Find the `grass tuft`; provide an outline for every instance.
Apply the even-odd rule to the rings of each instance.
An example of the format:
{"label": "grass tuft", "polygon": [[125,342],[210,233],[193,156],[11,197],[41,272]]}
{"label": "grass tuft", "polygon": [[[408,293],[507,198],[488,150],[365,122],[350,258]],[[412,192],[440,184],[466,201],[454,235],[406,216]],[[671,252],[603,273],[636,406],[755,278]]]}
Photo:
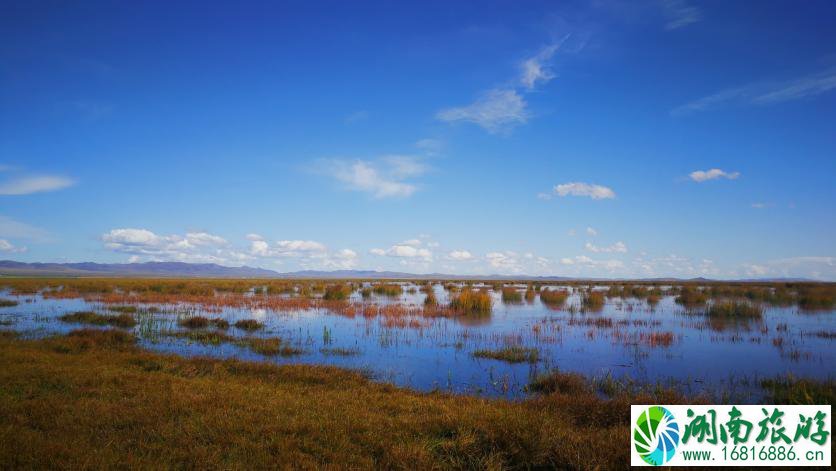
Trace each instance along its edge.
{"label": "grass tuft", "polygon": [[254,319],[244,319],[236,322],[234,325],[236,328],[247,331],[253,331],[261,329],[264,327],[264,324]]}
{"label": "grass tuft", "polygon": [[548,307],[554,308],[558,308],[564,305],[569,296],[569,292],[565,290],[555,290],[543,289],[540,293],[540,301]]}
{"label": "grass tuft", "polygon": [[492,308],[492,302],[490,294],[484,291],[475,291],[471,289],[464,289],[453,297],[450,303],[450,308],[458,312],[467,314],[470,313],[479,313],[481,314],[490,313]]}
{"label": "grass tuft", "polygon": [[578,373],[570,373],[554,371],[547,374],[541,375],[535,378],[527,387],[528,391],[544,394],[560,393],[578,395],[589,394],[591,389],[589,382],[584,376]]}
{"label": "grass tuft", "polygon": [[521,303],[523,299],[523,295],[520,291],[513,287],[502,287],[502,299],[503,303],[507,303],[512,304]]}
{"label": "grass tuft", "polygon": [[18,301],[10,299],[2,298],[0,298],[0,307],[13,307],[19,305]]}
{"label": "grass tuft", "polygon": [[77,323],[95,325],[110,325],[125,328],[129,328],[136,325],[136,321],[134,317],[128,314],[110,315],[99,314],[91,311],[79,311],[77,312],[63,315],[59,317],[60,321],[71,323]]}
{"label": "grass tuft", "polygon": [[707,312],[710,317],[721,318],[761,318],[764,310],[761,306],[739,301],[722,301],[712,303]]}
{"label": "grass tuft", "polygon": [[494,359],[511,363],[521,363],[525,362],[532,363],[537,363],[539,356],[539,351],[535,348],[530,348],[518,346],[511,346],[500,349],[492,350],[488,349],[478,350],[473,353],[473,357]]}

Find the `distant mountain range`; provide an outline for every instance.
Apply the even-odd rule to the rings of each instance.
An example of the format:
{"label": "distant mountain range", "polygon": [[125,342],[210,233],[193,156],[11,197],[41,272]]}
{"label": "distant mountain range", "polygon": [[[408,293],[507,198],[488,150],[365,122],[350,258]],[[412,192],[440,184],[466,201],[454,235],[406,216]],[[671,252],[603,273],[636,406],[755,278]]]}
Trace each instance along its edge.
{"label": "distant mountain range", "polygon": [[[385,271],[357,270],[343,270],[327,271],[307,270],[281,273],[273,270],[246,266],[230,267],[213,264],[199,264],[179,262],[155,262],[116,264],[107,264],[90,262],[68,263],[28,263],[5,260],[0,262],[0,276],[20,276],[119,277],[179,277],[232,278],[291,278],[372,279],[463,279],[486,280],[513,279],[518,280],[565,281],[579,279],[570,277],[554,276],[515,276],[507,275],[467,276],[436,273],[425,274]],[[773,278],[769,279],[751,279],[734,281],[787,282],[816,281],[801,278]],[[705,278],[682,279],[678,278],[652,278],[641,281],[712,281]],[[596,280],[606,280],[604,277]]]}

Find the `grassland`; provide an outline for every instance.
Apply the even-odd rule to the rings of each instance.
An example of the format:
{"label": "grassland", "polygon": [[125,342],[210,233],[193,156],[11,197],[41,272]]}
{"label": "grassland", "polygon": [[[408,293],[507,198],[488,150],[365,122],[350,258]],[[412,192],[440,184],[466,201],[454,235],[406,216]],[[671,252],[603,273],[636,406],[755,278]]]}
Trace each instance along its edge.
{"label": "grassland", "polygon": [[[361,374],[332,367],[293,365],[286,366],[202,358],[185,358],[148,352],[136,347],[133,335],[120,330],[81,329],[64,336],[35,341],[18,339],[11,332],[0,332],[0,462],[10,469],[71,468],[132,468],[253,469],[292,463],[297,468],[404,468],[408,469],[481,468],[624,469],[628,462],[629,407],[631,403],[688,403],[708,401],[703,397],[688,398],[662,386],[642,387],[610,381],[593,381],[574,373],[554,372],[539,377],[528,387],[533,396],[518,402],[437,393],[420,393],[370,381]],[[767,403],[833,403],[835,383],[778,378],[762,381]],[[207,331],[186,331],[189,335]]]}
{"label": "grassland", "polygon": [[330,367],[284,366],[204,359],[188,359],[145,352],[133,346],[133,337],[124,332],[88,330],[71,336],[38,341],[22,341],[3,334],[0,345],[0,381],[0,461],[10,468],[41,468],[59,465],[68,468],[263,468],[292,463],[295,467],[315,469],[330,465],[342,468],[442,468],[554,467],[570,469],[621,469],[628,458],[627,436],[630,398],[602,399],[590,395],[582,398],[556,393],[519,402],[419,393],[371,382],[359,374]]}

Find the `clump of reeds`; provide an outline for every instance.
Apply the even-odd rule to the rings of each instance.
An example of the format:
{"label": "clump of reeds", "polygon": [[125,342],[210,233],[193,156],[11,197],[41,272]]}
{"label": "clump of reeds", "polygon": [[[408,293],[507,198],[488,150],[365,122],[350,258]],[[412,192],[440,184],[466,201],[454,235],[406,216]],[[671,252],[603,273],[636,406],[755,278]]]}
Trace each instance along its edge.
{"label": "clump of reeds", "polygon": [[820,286],[801,289],[798,295],[798,304],[800,308],[807,310],[829,310],[834,308],[834,288],[830,287]]}
{"label": "clump of reeds", "polygon": [[429,289],[425,290],[426,295],[424,301],[424,305],[428,307],[434,307],[438,305],[438,301],[434,291],[430,285]]}
{"label": "clump of reeds", "polygon": [[71,323],[78,323],[96,325],[109,325],[126,328],[132,327],[137,324],[135,318],[129,314],[111,315],[104,315],[89,311],[80,311],[63,315],[59,317],[60,321]]}
{"label": "clump of reeds", "polygon": [[537,376],[526,388],[530,391],[545,394],[560,393],[580,396],[581,395],[589,394],[591,390],[590,382],[582,375],[578,373],[570,373],[557,371],[553,371],[549,373]]}
{"label": "clump of reeds", "polygon": [[213,345],[219,345],[223,343],[230,343],[235,341],[235,338],[224,333],[216,331],[198,330],[193,331],[177,332],[167,332],[163,334],[170,337],[181,338],[202,344]]}
{"label": "clump of reeds", "polygon": [[768,402],[774,404],[798,404],[802,405],[833,404],[836,399],[836,381],[832,378],[820,381],[811,379],[798,378],[789,375],[761,381],[761,387],[766,391]]}
{"label": "clump of reeds", "polygon": [[603,292],[599,291],[590,291],[585,292],[582,296],[581,302],[582,309],[586,311],[598,311],[604,308],[605,300],[605,296]]}
{"label": "clump of reeds", "polygon": [[707,312],[710,317],[723,318],[760,318],[763,313],[763,309],[760,305],[751,304],[747,302],[733,301],[724,301],[720,302],[713,302]]}
{"label": "clump of reeds", "polygon": [[320,353],[327,356],[352,356],[361,354],[359,348],[343,348],[339,347],[329,348],[324,347],[320,349]]}
{"label": "clump of reeds", "polygon": [[525,295],[524,295],[526,302],[531,303],[533,302],[536,297],[536,292],[534,288],[530,285],[526,288]]}
{"label": "clump of reeds", "polygon": [[477,291],[470,289],[464,289],[452,298],[450,304],[450,308],[461,313],[490,313],[492,308],[492,302],[490,294],[484,291]]}
{"label": "clump of reeds", "polygon": [[520,291],[513,287],[502,287],[502,299],[503,303],[521,303],[523,299],[522,294]]}
{"label": "clump of reeds", "polygon": [[284,356],[290,356],[303,353],[302,350],[289,345],[285,345],[280,338],[272,337],[274,338],[251,338],[241,341],[254,352],[267,356],[273,356],[277,355]]}
{"label": "clump of reeds", "polygon": [[486,349],[478,350],[473,352],[474,357],[494,359],[511,363],[524,363],[522,362],[536,363],[539,357],[539,351],[535,348],[530,348],[519,346],[510,346],[494,350]]}
{"label": "clump of reeds", "polygon": [[108,306],[107,309],[114,312],[133,314],[138,312],[137,306],[129,305],[115,305],[111,306]]}
{"label": "clump of reeds", "polygon": [[371,298],[373,292],[371,287],[365,287],[360,290],[360,293],[363,299],[367,299]]}
{"label": "clump of reeds", "polygon": [[563,305],[569,296],[569,292],[565,290],[553,289],[544,289],[540,291],[540,298],[541,302],[549,307],[555,308]]}
{"label": "clump of reeds", "polygon": [[323,297],[324,300],[331,300],[335,301],[346,300],[351,294],[351,287],[345,284],[340,283],[328,285],[325,289]]}
{"label": "clump of reeds", "polygon": [[675,302],[687,307],[694,307],[704,305],[707,300],[706,294],[702,291],[696,288],[689,286],[684,286],[679,290],[679,295],[675,298]]}
{"label": "clump of reeds", "polygon": [[373,286],[373,291],[377,294],[392,297],[400,296],[403,292],[403,288],[400,284],[392,283],[381,283]]}
{"label": "clump of reeds", "polygon": [[190,329],[203,328],[207,327],[209,324],[209,319],[205,317],[199,316],[193,316],[180,320],[178,324],[183,327],[190,328]]}
{"label": "clump of reeds", "polygon": [[229,328],[229,322],[226,320],[222,318],[214,318],[210,320],[210,323],[219,329],[224,329],[224,330]]}
{"label": "clump of reeds", "polygon": [[0,307],[10,307],[17,306],[18,302],[15,300],[8,299],[4,298],[0,298]]}
{"label": "clump of reeds", "polygon": [[264,327],[264,324],[254,319],[243,319],[238,321],[233,325],[239,329],[249,331],[253,331],[261,329]]}
{"label": "clump of reeds", "polygon": [[179,323],[180,326],[193,329],[201,328],[205,328],[211,325],[220,329],[227,329],[229,325],[228,321],[222,318],[217,318],[211,319],[201,316],[195,316],[183,319]]}

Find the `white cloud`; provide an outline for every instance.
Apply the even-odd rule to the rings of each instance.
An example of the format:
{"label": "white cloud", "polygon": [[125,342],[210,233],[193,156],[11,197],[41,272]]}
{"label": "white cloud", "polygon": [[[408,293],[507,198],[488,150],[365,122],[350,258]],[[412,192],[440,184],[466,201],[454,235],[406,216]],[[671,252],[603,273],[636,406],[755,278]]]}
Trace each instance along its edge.
{"label": "white cloud", "polygon": [[232,261],[240,261],[252,258],[246,254],[229,249],[227,241],[221,237],[204,232],[189,232],[184,235],[159,235],[147,229],[129,228],[118,228],[104,234],[101,238],[106,248],[116,252],[130,254],[132,260],[137,261],[144,257],[151,260],[208,263],[228,263]]}
{"label": "white cloud", "polygon": [[57,176],[30,176],[28,177],[22,177],[10,180],[0,183],[0,195],[25,195],[42,192],[54,191],[66,188],[72,186],[75,182],[67,177]]}
{"label": "white cloud", "polygon": [[591,227],[587,227],[586,230],[586,232],[588,235],[593,237],[598,235],[598,234],[597,230]]}
{"label": "white cloud", "polygon": [[674,30],[697,22],[702,19],[702,14],[700,9],[687,3],[685,0],[661,0],[661,5],[668,19],[664,29],[669,30]]}
{"label": "white cloud", "polygon": [[307,240],[281,240],[271,244],[256,234],[251,234],[247,237],[250,241],[250,255],[261,257],[302,257],[309,256],[316,253],[326,253],[327,247],[323,244],[315,241]]}
{"label": "white cloud", "polygon": [[670,113],[675,116],[681,116],[711,109],[730,103],[736,103],[765,106],[816,96],[836,89],[836,68],[832,68],[816,74],[778,82],[773,81],[769,82],[765,81],[751,83],[740,87],[727,89],[704,97],[673,109]]}
{"label": "white cloud", "polygon": [[385,156],[377,163],[361,160],[350,162],[339,160],[322,161],[321,166],[326,173],[346,185],[347,189],[370,193],[376,198],[407,197],[413,194],[417,188],[415,184],[405,180],[419,176],[426,172],[427,168],[419,159],[409,156]]}
{"label": "white cloud", "polygon": [[520,81],[523,86],[531,91],[539,83],[546,83],[556,76],[549,67],[549,62],[554,55],[568,36],[559,41],[543,48],[534,56],[523,61],[520,66],[521,70]]}
{"label": "white cloud", "polygon": [[585,243],[585,249],[592,252],[597,253],[625,253],[628,251],[626,246],[623,242],[619,241],[612,245],[607,247],[599,247],[589,242]]}
{"label": "white cloud", "polygon": [[493,252],[487,253],[485,257],[492,268],[508,271],[514,273],[518,273],[522,272],[522,267],[518,259],[518,255],[512,251],[507,251],[503,252]]}
{"label": "white cloud", "polygon": [[432,252],[426,248],[421,248],[414,245],[409,245],[403,243],[394,245],[387,249],[375,248],[371,249],[370,253],[374,255],[404,258],[411,258],[420,259],[428,262],[432,260]]}
{"label": "white cloud", "polygon": [[16,246],[7,240],[5,239],[0,239],[0,252],[13,253],[23,253],[27,251],[27,248],[22,246]]}
{"label": "white cloud", "polygon": [[513,89],[491,89],[472,104],[466,106],[449,108],[439,111],[436,116],[439,120],[450,123],[461,122],[475,123],[491,133],[509,132],[516,125],[524,124],[529,118],[526,100]]}
{"label": "white cloud", "polygon": [[828,256],[798,256],[772,260],[757,264],[746,265],[747,275],[760,277],[798,277],[832,281],[836,280],[836,257]]}
{"label": "white cloud", "polygon": [[268,242],[262,235],[251,233],[245,237],[250,241],[250,247],[247,255],[252,258],[267,260],[279,265],[283,261],[292,260],[304,269],[350,269],[355,267],[359,261],[357,253],[350,249],[343,249],[332,252],[321,242],[309,240],[280,240],[273,243]]}
{"label": "white cloud", "polygon": [[571,195],[574,196],[589,197],[596,200],[601,199],[611,199],[616,197],[615,192],[611,189],[607,187],[599,185],[580,182],[572,182],[556,185],[553,189],[553,193],[558,196],[563,197]]}
{"label": "white cloud", "polygon": [[565,266],[577,267],[579,269],[603,269],[612,272],[624,268],[624,263],[620,260],[613,259],[607,260],[596,260],[583,255],[572,257],[567,257],[561,258],[560,263]]}
{"label": "white cloud", "polygon": [[405,241],[404,241],[399,245],[406,245],[416,247],[418,247],[422,245],[422,241],[418,239],[410,239]]}
{"label": "white cloud", "polygon": [[448,256],[449,259],[457,261],[466,261],[471,260],[475,257],[469,251],[465,250],[454,250],[449,253]]}
{"label": "white cloud", "polygon": [[355,268],[358,262],[358,254],[352,250],[348,249],[342,249],[334,253],[329,254],[321,258],[321,264],[324,268],[345,270]]}
{"label": "white cloud", "polygon": [[702,182],[722,178],[733,180],[738,178],[741,174],[738,172],[727,172],[716,168],[705,171],[699,170],[690,173],[689,178],[696,182]]}

